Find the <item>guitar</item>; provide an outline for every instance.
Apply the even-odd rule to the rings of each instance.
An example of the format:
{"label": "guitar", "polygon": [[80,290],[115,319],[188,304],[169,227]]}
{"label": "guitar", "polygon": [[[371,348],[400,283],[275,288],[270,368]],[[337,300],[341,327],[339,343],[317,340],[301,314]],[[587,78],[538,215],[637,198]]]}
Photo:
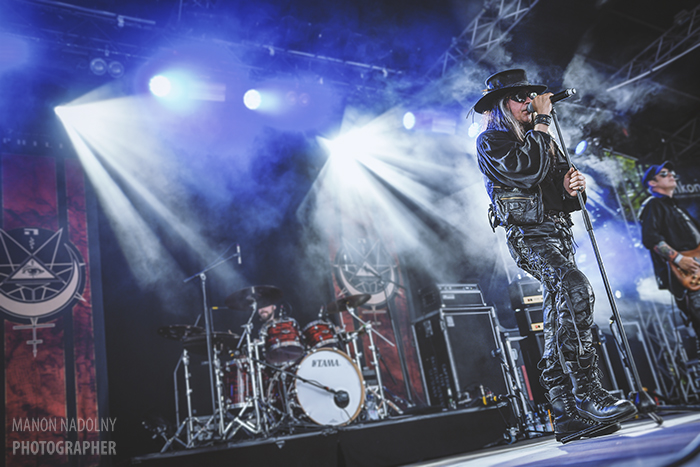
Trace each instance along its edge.
{"label": "guitar", "polygon": [[[687,289],[694,291],[700,290],[700,276],[695,274],[684,271],[671,261],[669,261],[670,266],[672,271],[680,283]],[[695,261],[700,262],[700,245],[693,250],[678,252],[685,256],[693,258]]]}

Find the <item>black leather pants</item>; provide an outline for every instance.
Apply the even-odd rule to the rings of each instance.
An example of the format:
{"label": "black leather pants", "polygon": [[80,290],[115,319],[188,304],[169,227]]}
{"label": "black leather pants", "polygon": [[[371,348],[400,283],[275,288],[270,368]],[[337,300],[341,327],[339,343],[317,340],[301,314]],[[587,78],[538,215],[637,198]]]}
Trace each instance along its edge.
{"label": "black leather pants", "polygon": [[507,240],[511,255],[520,268],[531,274],[542,283],[543,295],[544,337],[545,341],[543,358],[538,365],[542,371],[540,378],[541,383],[546,390],[556,386],[570,384],[568,374],[572,369],[587,368],[596,363],[595,352],[592,342],[592,335],[594,294],[588,279],[576,266],[574,259],[573,237],[570,228],[572,224],[568,215],[546,215],[543,223],[536,226],[508,226],[507,231]]}

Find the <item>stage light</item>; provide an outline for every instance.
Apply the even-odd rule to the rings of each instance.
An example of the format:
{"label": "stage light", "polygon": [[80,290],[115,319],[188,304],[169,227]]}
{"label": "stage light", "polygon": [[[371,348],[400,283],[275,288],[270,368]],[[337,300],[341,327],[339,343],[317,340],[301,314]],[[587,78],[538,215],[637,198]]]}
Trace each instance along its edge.
{"label": "stage light", "polygon": [[115,78],[119,78],[123,76],[125,72],[125,70],[124,66],[121,62],[115,61],[113,61],[108,64],[107,70],[112,77]]}
{"label": "stage light", "polygon": [[152,94],[158,97],[166,97],[171,94],[172,89],[172,85],[169,78],[166,77],[166,76],[160,75],[152,77],[149,83],[149,88]]}
{"label": "stage light", "polygon": [[244,95],[243,100],[245,105],[248,109],[255,110],[261,106],[262,102],[262,96],[256,89],[252,89],[247,91]]}
{"label": "stage light", "polygon": [[579,155],[583,154],[586,150],[588,146],[588,144],[587,140],[581,140],[577,145],[575,149],[575,155]]}
{"label": "stage light", "polygon": [[474,122],[469,126],[468,131],[468,135],[471,139],[475,137],[479,134],[481,126],[479,122]]}
{"label": "stage light", "polygon": [[90,63],[90,69],[95,75],[99,76],[104,75],[107,71],[108,67],[106,61],[101,58],[94,58]]}
{"label": "stage light", "polygon": [[410,130],[414,128],[416,123],[416,119],[415,115],[411,112],[406,112],[403,117],[403,123],[404,127],[408,130]]}

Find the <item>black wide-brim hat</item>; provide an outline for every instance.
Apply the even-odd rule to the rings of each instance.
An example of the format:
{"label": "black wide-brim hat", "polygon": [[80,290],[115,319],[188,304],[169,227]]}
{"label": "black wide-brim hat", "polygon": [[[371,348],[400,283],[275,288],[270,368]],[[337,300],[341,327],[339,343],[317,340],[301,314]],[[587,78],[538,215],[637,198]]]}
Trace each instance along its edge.
{"label": "black wide-brim hat", "polygon": [[485,82],[487,88],[484,92],[484,94],[474,106],[475,112],[482,113],[492,109],[496,102],[507,95],[515,94],[521,90],[531,91],[540,94],[547,89],[547,85],[540,85],[532,84],[528,82],[525,70],[521,69],[512,69],[499,72],[489,77]]}

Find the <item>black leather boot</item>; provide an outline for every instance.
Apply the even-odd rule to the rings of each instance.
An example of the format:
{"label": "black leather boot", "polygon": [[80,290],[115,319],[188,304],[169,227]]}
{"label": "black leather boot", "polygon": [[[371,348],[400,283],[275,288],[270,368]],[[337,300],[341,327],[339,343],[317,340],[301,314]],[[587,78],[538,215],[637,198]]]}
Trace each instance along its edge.
{"label": "black leather boot", "polygon": [[568,385],[560,385],[549,390],[548,398],[551,405],[554,424],[555,440],[560,441],[568,436],[578,433],[594,426],[600,426],[600,429],[586,437],[595,437],[613,433],[621,429],[620,423],[604,424],[600,424],[588,419],[582,418],[578,413],[575,399],[572,392],[572,388]]}
{"label": "black leather boot", "polygon": [[598,375],[598,370],[594,363],[585,369],[579,368],[575,368],[571,374],[571,378],[573,385],[573,393],[579,414],[584,417],[600,423],[612,423],[626,419],[636,414],[637,410],[632,402],[614,397],[602,387]]}

